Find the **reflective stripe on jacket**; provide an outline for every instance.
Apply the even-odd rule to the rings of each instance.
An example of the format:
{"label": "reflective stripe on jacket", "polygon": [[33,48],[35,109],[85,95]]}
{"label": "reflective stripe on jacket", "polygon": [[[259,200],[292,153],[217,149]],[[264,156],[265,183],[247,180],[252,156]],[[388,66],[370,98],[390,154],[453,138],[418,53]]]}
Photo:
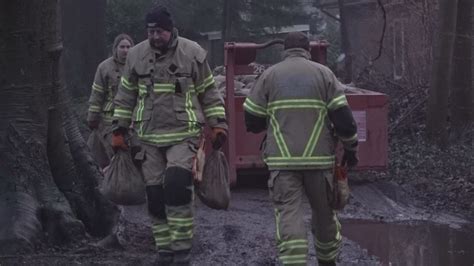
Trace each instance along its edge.
{"label": "reflective stripe on jacket", "polygon": [[[253,115],[266,118],[268,122],[267,135],[264,147],[264,159],[270,170],[295,169],[325,169],[333,167],[335,160],[335,147],[337,139],[328,116],[328,112],[348,105],[344,92],[339,82],[331,71],[327,67],[309,60],[310,54],[301,48],[285,50],[285,60],[267,69],[258,80],[244,103],[245,110]],[[355,135],[342,141],[356,141],[357,136]]]}

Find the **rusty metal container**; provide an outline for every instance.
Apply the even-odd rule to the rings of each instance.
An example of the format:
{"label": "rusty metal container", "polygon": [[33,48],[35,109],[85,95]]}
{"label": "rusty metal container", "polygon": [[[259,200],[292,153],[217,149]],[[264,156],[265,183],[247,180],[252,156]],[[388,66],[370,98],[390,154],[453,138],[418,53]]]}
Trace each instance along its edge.
{"label": "rusty metal container", "polygon": [[[255,69],[248,65],[256,59],[257,50],[276,44],[281,44],[281,39],[264,44],[246,43],[225,43],[226,90],[226,107],[229,125],[228,140],[224,148],[229,162],[230,178],[231,184],[236,184],[238,172],[243,171],[250,171],[255,172],[266,171],[266,167],[262,159],[260,149],[264,134],[254,134],[246,132],[243,105],[245,96],[236,96],[234,92],[234,79],[236,75],[243,75],[258,74],[259,69]],[[359,156],[360,162],[357,169],[364,170],[381,170],[386,169],[388,162],[388,99],[386,94],[355,88],[346,88],[346,94],[358,127],[359,145]],[[323,41],[321,42],[311,42],[311,50],[312,60],[326,65],[326,58],[328,43]],[[340,147],[338,153],[342,152]]]}

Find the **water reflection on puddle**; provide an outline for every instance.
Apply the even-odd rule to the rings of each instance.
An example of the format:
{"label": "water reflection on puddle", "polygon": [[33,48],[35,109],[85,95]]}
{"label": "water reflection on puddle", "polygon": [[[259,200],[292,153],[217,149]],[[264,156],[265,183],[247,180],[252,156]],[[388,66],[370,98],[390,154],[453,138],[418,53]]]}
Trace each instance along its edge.
{"label": "water reflection on puddle", "polygon": [[469,230],[465,229],[456,230],[444,225],[433,224],[424,222],[407,224],[379,223],[373,221],[357,220],[349,220],[342,220],[342,232],[344,236],[356,242],[362,247],[368,250],[369,254],[378,256],[384,265],[401,266],[445,266],[449,265],[456,266],[474,266],[474,233],[471,226]]}

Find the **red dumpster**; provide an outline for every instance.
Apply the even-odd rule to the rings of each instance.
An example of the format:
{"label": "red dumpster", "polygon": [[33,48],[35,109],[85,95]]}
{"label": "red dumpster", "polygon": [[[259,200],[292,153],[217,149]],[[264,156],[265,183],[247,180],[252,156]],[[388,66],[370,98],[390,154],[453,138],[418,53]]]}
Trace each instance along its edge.
{"label": "red dumpster", "polygon": [[[259,73],[261,70],[248,65],[255,60],[257,51],[274,44],[280,44],[280,39],[265,44],[245,43],[225,43],[226,94],[225,101],[229,125],[228,140],[224,148],[228,158],[231,184],[236,184],[238,171],[265,171],[266,167],[261,156],[260,149],[264,133],[258,134],[248,133],[245,128],[243,104],[245,97],[234,95],[234,75],[246,75]],[[388,160],[387,156],[388,140],[387,126],[388,118],[388,100],[385,94],[354,88],[347,88],[346,94],[355,119],[358,125],[358,135],[360,143],[359,150],[359,161],[358,169],[381,170],[387,167]],[[311,50],[312,60],[324,64],[326,63],[327,42],[311,42]]]}

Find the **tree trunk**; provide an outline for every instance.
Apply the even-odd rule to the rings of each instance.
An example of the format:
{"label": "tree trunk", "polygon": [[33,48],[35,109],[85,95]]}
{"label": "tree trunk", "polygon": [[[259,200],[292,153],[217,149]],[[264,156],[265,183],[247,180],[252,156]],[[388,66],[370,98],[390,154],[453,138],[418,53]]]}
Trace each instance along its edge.
{"label": "tree trunk", "polygon": [[346,11],[344,5],[344,0],[338,0],[339,11],[340,17],[340,21],[341,43],[341,47],[345,55],[344,64],[344,75],[343,79],[346,84],[352,82],[352,51],[350,42],[348,34],[346,18]]}
{"label": "tree trunk", "polygon": [[83,138],[78,132],[78,127],[59,81],[59,62],[62,48],[59,9],[58,0],[33,1],[35,0],[15,1],[2,0],[0,6],[0,36],[3,41],[0,51],[0,149],[0,229],[0,253],[12,253],[32,250],[36,241],[48,240],[56,243],[80,239],[84,237],[86,231],[94,235],[104,235],[108,234],[117,217],[117,208],[103,198],[97,190],[97,181],[101,176],[88,151]]}
{"label": "tree trunk", "polygon": [[474,120],[473,115],[474,102],[472,101],[473,97],[472,68],[472,37],[472,14],[473,4],[472,0],[458,0],[456,33],[453,60],[453,86],[451,94],[451,101],[450,108],[452,132],[453,139],[461,139],[467,128],[471,125]]}
{"label": "tree trunk", "polygon": [[64,79],[69,92],[75,97],[82,96],[89,96],[91,86],[97,66],[102,61],[107,58],[105,26],[105,22],[106,0],[61,0],[62,20],[62,28],[64,47],[62,62],[64,71]]}
{"label": "tree trunk", "polygon": [[456,28],[456,22],[457,4],[458,0],[439,0],[439,37],[434,52],[434,59],[432,73],[430,90],[428,99],[427,118],[427,135],[429,140],[437,144],[441,147],[446,147],[448,142],[447,131],[448,103],[449,92],[451,84],[451,75],[454,41],[454,35]]}
{"label": "tree trunk", "polygon": [[222,39],[226,42],[231,40],[232,34],[232,18],[233,18],[232,14],[233,10],[232,11],[233,3],[232,5],[233,0],[224,0],[223,11],[222,24],[223,22],[222,29]]}

